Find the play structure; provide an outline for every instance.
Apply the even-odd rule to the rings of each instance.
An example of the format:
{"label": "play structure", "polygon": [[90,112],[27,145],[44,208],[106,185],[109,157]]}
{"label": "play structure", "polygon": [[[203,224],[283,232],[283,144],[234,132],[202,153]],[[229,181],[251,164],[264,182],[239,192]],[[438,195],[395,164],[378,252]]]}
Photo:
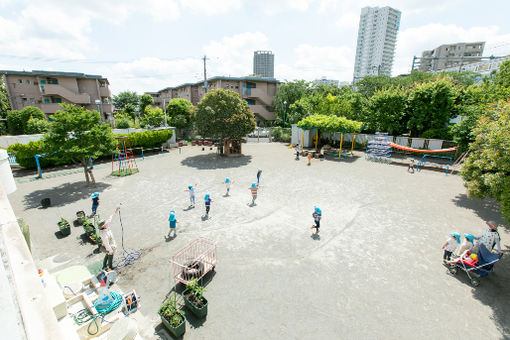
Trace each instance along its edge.
{"label": "play structure", "polygon": [[375,134],[375,140],[367,142],[366,157],[367,160],[375,161],[387,163],[391,162],[392,147],[391,143],[389,139],[388,133],[379,133],[379,132]]}
{"label": "play structure", "polygon": [[137,166],[129,140],[128,136],[120,136],[116,137],[117,141],[117,152],[112,155],[112,175],[117,176],[125,176],[133,174],[139,171]]}
{"label": "play structure", "polygon": [[455,151],[457,150],[457,147],[435,150],[430,150],[418,149],[400,145],[390,142],[389,144],[391,147],[406,151],[424,153],[439,153]]}
{"label": "play structure", "polygon": [[[427,154],[422,156],[422,157],[418,162],[416,168],[417,171],[419,171],[424,167],[430,167],[435,168],[442,169],[446,170],[447,175],[449,171],[452,166],[452,157],[441,156],[433,155],[429,155]],[[447,164],[435,162],[430,161],[431,158],[442,159],[446,160],[449,162]]]}
{"label": "play structure", "polygon": [[172,257],[171,262],[173,265],[173,276],[176,281],[186,285],[190,279],[194,279],[199,280],[203,277],[210,271],[214,270],[217,263],[217,259],[216,242],[208,238],[200,237],[183,248]]}

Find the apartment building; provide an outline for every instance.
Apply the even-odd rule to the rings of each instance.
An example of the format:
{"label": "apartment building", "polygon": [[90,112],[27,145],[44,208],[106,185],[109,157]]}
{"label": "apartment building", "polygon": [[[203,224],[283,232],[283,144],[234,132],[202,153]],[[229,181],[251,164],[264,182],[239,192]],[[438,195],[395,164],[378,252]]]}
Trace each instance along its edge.
{"label": "apartment building", "polygon": [[12,110],[20,110],[27,106],[32,106],[39,107],[46,115],[51,115],[60,109],[59,104],[64,103],[76,104],[90,110],[98,110],[101,114],[104,120],[110,119],[113,107],[112,106],[111,93],[108,80],[100,75],[90,75],[82,73],[67,72],[45,71],[36,70],[32,71],[20,71],[0,70],[0,74],[6,87]]}
{"label": "apartment building", "polygon": [[388,6],[384,7],[364,7],[361,11],[356,52],[353,82],[357,82],[365,76],[382,74],[391,75],[392,68],[396,45],[397,34],[399,29],[400,23],[401,12]]}
{"label": "apartment building", "polygon": [[327,85],[334,86],[338,87],[339,85],[339,80],[328,79],[325,77],[320,78],[322,79],[317,79],[313,81],[314,84],[319,85]]}
{"label": "apartment building", "polygon": [[[207,80],[207,86],[208,90],[221,89],[228,89],[237,92],[249,104],[251,111],[255,114],[255,118],[258,124],[262,124],[266,121],[270,121],[275,119],[274,111],[272,105],[274,97],[277,91],[278,80],[271,78],[251,77],[212,77]],[[171,99],[178,98],[184,98],[190,101],[193,105],[197,105],[206,93],[204,86],[204,80],[196,83],[187,83],[174,87],[169,87],[156,92],[145,92],[153,97],[156,105],[161,108],[168,104]]]}
{"label": "apartment building", "polygon": [[481,57],[483,54],[485,42],[478,42],[466,43],[460,42],[462,43],[444,44],[432,50],[427,50],[422,52],[422,58],[426,58],[420,60],[419,70],[427,72],[430,71],[440,71],[448,68],[457,67],[462,67],[462,65],[481,62],[481,59],[475,57]]}
{"label": "apartment building", "polygon": [[274,54],[270,51],[264,51],[260,50],[254,52],[253,67],[253,74],[257,76],[273,78],[274,76]]}

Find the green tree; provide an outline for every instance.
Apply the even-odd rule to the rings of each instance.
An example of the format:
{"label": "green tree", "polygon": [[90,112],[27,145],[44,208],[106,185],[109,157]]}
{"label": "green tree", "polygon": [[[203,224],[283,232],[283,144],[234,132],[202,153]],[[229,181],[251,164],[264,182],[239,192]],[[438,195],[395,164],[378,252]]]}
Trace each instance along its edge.
{"label": "green tree", "polygon": [[80,162],[83,167],[87,186],[91,183],[95,184],[95,180],[92,171],[89,167],[88,157],[96,158],[102,155],[111,154],[115,151],[116,144],[110,128],[107,124],[101,124],[101,119],[100,114],[96,111],[90,111],[83,108],[68,104],[61,104],[61,110],[57,111],[52,117],[52,129],[43,137],[44,143],[50,153],[64,161]]}
{"label": "green tree", "polygon": [[379,75],[375,76],[365,76],[355,84],[357,91],[367,98],[371,97],[375,92],[391,86],[392,84],[392,80],[390,76],[384,75]]}
{"label": "green tree", "polygon": [[119,129],[126,129],[131,127],[132,123],[131,117],[128,115],[124,113],[119,113],[121,114],[117,114],[115,118],[115,127]]}
{"label": "green tree", "polygon": [[19,134],[32,133],[29,131],[27,131],[27,124],[30,119],[36,119],[46,121],[47,119],[46,115],[37,107],[28,106],[20,111],[16,110],[10,111],[7,115],[7,124],[9,133],[14,135]]}
{"label": "green tree", "polygon": [[48,131],[49,131],[51,125],[46,119],[30,118],[27,123],[26,125],[25,132],[27,134],[37,134],[44,133]]}
{"label": "green tree", "polygon": [[494,84],[501,87],[508,88],[510,87],[510,60],[505,60],[500,66],[498,71],[493,80]]}
{"label": "green tree", "polygon": [[124,107],[122,111],[122,112],[128,116],[133,120],[134,120],[137,118],[136,113],[136,106],[131,103],[127,103]]}
{"label": "green tree", "polygon": [[47,117],[40,108],[31,106],[27,106],[21,110],[21,118],[22,120],[24,133],[30,133],[26,131],[28,122],[31,119],[35,119],[40,120],[47,121]]}
{"label": "green tree", "polygon": [[198,134],[204,137],[208,137],[217,138],[221,140],[228,138],[242,138],[254,130],[255,126],[254,114],[250,110],[249,105],[241,98],[239,94],[230,90],[219,89],[208,92],[198,105],[195,112],[196,118],[196,125]]}
{"label": "green tree", "polygon": [[175,98],[170,101],[166,108],[166,112],[169,118],[169,124],[174,127],[178,129],[184,129],[189,127],[192,123],[192,114],[193,104],[186,99],[182,98]]}
{"label": "green tree", "polygon": [[142,115],[146,113],[146,108],[150,107],[153,103],[154,105],[154,100],[152,96],[148,94],[144,94],[140,96],[139,109],[140,114]]}
{"label": "green tree", "polygon": [[297,80],[290,82],[285,82],[278,85],[278,91],[274,98],[273,103],[274,108],[275,112],[275,125],[283,125],[284,115],[285,112],[285,116],[293,114],[291,106],[293,104],[304,97],[309,96],[312,92],[311,87],[311,83],[307,82],[303,80]]}
{"label": "green tree", "polygon": [[0,118],[6,118],[8,112],[11,108],[10,103],[8,96],[6,87],[3,83],[2,79],[0,79]]}
{"label": "green tree", "polygon": [[408,100],[408,108],[409,120],[407,126],[412,132],[412,136],[419,136],[428,130],[444,130],[448,125],[450,118],[457,116],[455,101],[458,94],[456,89],[449,79],[439,79],[432,82],[428,82],[419,84],[410,90]]}
{"label": "green tree", "polygon": [[141,123],[143,127],[159,127],[164,125],[165,120],[165,116],[162,110],[163,109],[157,108],[159,107],[152,108],[148,105],[145,109],[145,113],[143,117],[141,119]]}
{"label": "green tree", "polygon": [[479,119],[473,131],[476,136],[475,141],[471,144],[469,149],[471,153],[465,160],[461,173],[468,191],[469,197],[481,199],[488,197],[496,199],[500,204],[502,214],[505,220],[510,223],[510,101],[500,101],[489,108],[483,117]]}
{"label": "green tree", "polygon": [[135,92],[127,91],[123,91],[118,94],[113,96],[113,103],[116,110],[123,110],[127,104],[132,104],[135,108],[138,107],[139,102],[140,98],[138,94]]}
{"label": "green tree", "polygon": [[369,99],[366,112],[365,123],[368,130],[372,132],[387,132],[390,134],[400,134],[406,131],[406,117],[405,113],[407,101],[407,96],[404,90],[401,88],[390,87],[389,89],[379,90]]}
{"label": "green tree", "polygon": [[23,127],[23,123],[21,111],[17,110],[12,110],[7,113],[7,128],[9,133],[13,135],[23,134],[24,130]]}

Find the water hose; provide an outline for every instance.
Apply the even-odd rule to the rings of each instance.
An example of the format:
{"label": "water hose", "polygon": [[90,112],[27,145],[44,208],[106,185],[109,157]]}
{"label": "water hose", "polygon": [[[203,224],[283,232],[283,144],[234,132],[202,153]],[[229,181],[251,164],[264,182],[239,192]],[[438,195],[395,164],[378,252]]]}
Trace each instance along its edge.
{"label": "water hose", "polygon": [[[87,333],[92,336],[99,332],[99,327],[97,323],[97,317],[106,322],[110,322],[103,318],[103,317],[119,307],[123,300],[123,296],[115,292],[110,292],[113,299],[113,301],[108,307],[104,308],[98,307],[97,305],[99,301],[94,302],[94,306],[98,313],[96,314],[92,314],[89,308],[82,309],[72,316],[77,325],[81,325],[91,321],[87,329]],[[93,333],[89,330],[93,323],[97,330]]]}
{"label": "water hose", "polygon": [[129,248],[125,248],[124,245],[124,230],[121,215],[119,209],[119,216],[121,227],[122,232],[121,233],[121,243],[123,251],[122,258],[118,264],[117,262],[116,268],[120,269],[132,264],[134,264],[141,256],[142,255],[140,251]]}

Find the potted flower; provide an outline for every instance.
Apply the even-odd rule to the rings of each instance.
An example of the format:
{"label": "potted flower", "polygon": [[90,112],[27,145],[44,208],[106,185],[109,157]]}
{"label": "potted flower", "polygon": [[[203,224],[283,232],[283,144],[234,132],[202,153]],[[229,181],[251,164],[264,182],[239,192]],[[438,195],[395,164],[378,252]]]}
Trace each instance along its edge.
{"label": "potted flower", "polygon": [[182,294],[186,306],[193,314],[199,318],[203,318],[207,315],[207,311],[208,301],[203,297],[203,293],[207,290],[198,283],[197,279],[192,279],[188,281],[185,289]]}
{"label": "potted flower", "polygon": [[163,324],[167,329],[174,337],[178,337],[182,336],[185,332],[186,328],[185,327],[186,323],[185,322],[186,320],[184,311],[180,310],[177,302],[174,298],[170,297],[165,300],[160,308],[158,313],[160,316]]}
{"label": "potted flower", "polygon": [[69,222],[63,218],[61,218],[61,220],[57,223],[61,234],[64,236],[68,236],[69,235],[71,231]]}

